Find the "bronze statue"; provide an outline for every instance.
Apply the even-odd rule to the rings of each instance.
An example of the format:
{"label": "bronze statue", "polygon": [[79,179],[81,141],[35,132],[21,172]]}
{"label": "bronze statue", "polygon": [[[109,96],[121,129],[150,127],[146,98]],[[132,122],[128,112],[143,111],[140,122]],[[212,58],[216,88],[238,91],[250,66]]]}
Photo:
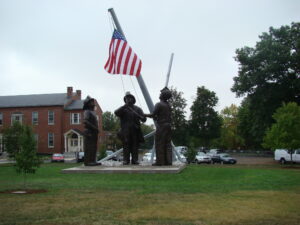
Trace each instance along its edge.
{"label": "bronze statue", "polygon": [[136,101],[134,96],[127,92],[124,98],[125,104],[115,111],[115,115],[120,118],[121,126],[121,130],[118,132],[118,136],[122,142],[123,146],[123,164],[126,165],[130,164],[130,155],[131,157],[131,164],[135,165],[139,165],[138,158],[138,149],[140,143],[144,142],[144,140],[140,125],[140,121],[145,123],[146,119],[142,110],[142,109],[134,105]]}
{"label": "bronze statue", "polygon": [[84,165],[87,166],[92,166],[101,165],[101,163],[97,163],[96,158],[97,149],[98,131],[99,133],[98,125],[98,121],[96,115],[94,111],[95,105],[95,100],[87,95],[87,98],[85,99],[83,108],[84,112],[84,124],[85,128],[84,133]]}
{"label": "bronze statue", "polygon": [[156,162],[153,166],[172,165],[172,157],[171,134],[171,109],[170,105],[168,101],[172,96],[171,91],[166,87],[161,90],[160,98],[160,102],[155,105],[153,113],[144,115],[147,117],[153,118],[156,123],[155,145],[156,153]]}

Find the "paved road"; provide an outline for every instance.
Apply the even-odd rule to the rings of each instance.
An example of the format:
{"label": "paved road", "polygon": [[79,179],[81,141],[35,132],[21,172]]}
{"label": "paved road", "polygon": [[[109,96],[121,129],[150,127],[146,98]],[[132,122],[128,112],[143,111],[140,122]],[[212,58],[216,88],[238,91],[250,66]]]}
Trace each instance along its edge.
{"label": "paved road", "polygon": [[275,160],[271,157],[252,157],[236,156],[232,156],[237,159],[237,164],[242,164],[259,165],[265,165],[278,164],[278,162],[274,161]]}

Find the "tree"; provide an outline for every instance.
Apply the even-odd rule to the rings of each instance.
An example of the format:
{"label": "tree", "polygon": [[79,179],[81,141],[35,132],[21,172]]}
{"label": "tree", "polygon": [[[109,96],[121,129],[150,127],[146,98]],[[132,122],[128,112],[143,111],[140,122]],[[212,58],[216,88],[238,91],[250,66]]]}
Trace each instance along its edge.
{"label": "tree", "polygon": [[112,113],[108,111],[107,111],[102,114],[103,128],[103,130],[108,131],[117,131],[120,127],[120,125],[119,118]]}
{"label": "tree", "polygon": [[9,155],[9,157],[13,159],[15,158],[15,154],[21,151],[21,136],[22,138],[23,128],[24,128],[19,122],[15,121],[11,127],[9,128],[4,129],[3,134],[3,141],[5,150]]}
{"label": "tree", "polygon": [[4,143],[9,154],[11,158],[12,158],[16,161],[15,168],[17,173],[23,174],[24,181],[23,184],[25,190],[26,188],[26,175],[29,173],[35,173],[37,168],[40,166],[41,162],[40,158],[38,157],[36,147],[36,143],[32,129],[26,125],[22,125],[18,122],[15,122],[12,127],[5,129],[4,134]]}
{"label": "tree", "polygon": [[170,105],[171,105],[172,113],[171,118],[172,116],[172,138],[173,142],[177,145],[186,145],[187,140],[187,122],[185,118],[185,113],[186,113],[185,109],[187,105],[186,100],[182,97],[183,93],[178,91],[177,90],[176,88],[172,87],[170,89],[172,93],[172,97],[169,101]]}
{"label": "tree", "polygon": [[103,128],[103,130],[107,132],[107,138],[105,142],[106,148],[108,149],[112,149],[114,150],[119,148],[123,145],[117,136],[117,133],[120,129],[120,121],[118,117],[114,114],[108,111],[107,111],[102,114]]}
{"label": "tree", "polygon": [[239,122],[238,117],[239,107],[235,106],[237,105],[232,104],[231,106],[227,107],[224,108],[221,112],[222,124],[221,131],[220,144],[222,148],[229,149],[237,149],[241,146],[243,145],[243,140],[239,134],[238,133],[238,126]]}
{"label": "tree", "polygon": [[270,125],[274,122],[272,116],[276,109],[284,102],[295,102],[300,103],[300,27],[300,23],[292,23],[292,26],[283,26],[277,29],[271,27],[268,33],[264,33],[259,37],[260,41],[256,44],[255,48],[246,47],[236,50],[236,55],[235,59],[239,64],[238,76],[234,77],[234,84],[231,90],[236,93],[237,97],[246,96],[247,100],[246,108],[251,119],[252,127],[248,129],[250,135],[254,141],[254,147],[259,148],[266,130]]}
{"label": "tree", "polygon": [[197,95],[191,107],[191,117],[189,125],[190,135],[193,141],[195,146],[201,144],[202,146],[209,147],[212,140],[219,137],[220,135],[221,119],[218,114],[213,108],[217,105],[218,99],[214,91],[210,91],[203,86],[197,88]]}
{"label": "tree", "polygon": [[264,140],[263,146],[274,150],[280,148],[292,150],[296,149],[300,147],[300,106],[294,102],[290,102],[292,103],[285,104],[281,107],[277,109],[273,116],[275,123],[267,131]]}
{"label": "tree", "polygon": [[259,145],[260,141],[256,139],[257,135],[256,134],[259,130],[255,130],[255,126],[253,126],[254,122],[253,121],[255,116],[253,115],[253,111],[250,111],[249,106],[249,100],[250,99],[246,98],[242,101],[240,108],[239,106],[239,111],[237,116],[239,121],[237,129],[239,134],[240,134],[244,141],[244,144],[246,148],[251,149],[255,148],[255,146]]}

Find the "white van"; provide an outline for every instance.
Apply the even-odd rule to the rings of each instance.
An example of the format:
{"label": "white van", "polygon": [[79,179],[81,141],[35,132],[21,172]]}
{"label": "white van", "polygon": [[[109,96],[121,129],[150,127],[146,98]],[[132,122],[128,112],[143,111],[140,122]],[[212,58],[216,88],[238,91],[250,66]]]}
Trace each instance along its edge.
{"label": "white van", "polygon": [[292,154],[286,149],[276,149],[274,153],[274,159],[282,164],[286,163],[287,162],[293,162],[300,163],[300,149],[298,149],[292,152]]}

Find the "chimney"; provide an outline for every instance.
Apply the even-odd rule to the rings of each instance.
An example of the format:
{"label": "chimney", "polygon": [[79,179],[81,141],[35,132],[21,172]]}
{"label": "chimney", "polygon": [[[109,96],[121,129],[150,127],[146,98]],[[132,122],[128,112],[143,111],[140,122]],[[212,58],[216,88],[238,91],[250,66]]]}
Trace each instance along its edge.
{"label": "chimney", "polygon": [[81,90],[76,90],[76,94],[79,100],[81,100]]}
{"label": "chimney", "polygon": [[73,94],[73,87],[67,87],[67,98],[71,98]]}

